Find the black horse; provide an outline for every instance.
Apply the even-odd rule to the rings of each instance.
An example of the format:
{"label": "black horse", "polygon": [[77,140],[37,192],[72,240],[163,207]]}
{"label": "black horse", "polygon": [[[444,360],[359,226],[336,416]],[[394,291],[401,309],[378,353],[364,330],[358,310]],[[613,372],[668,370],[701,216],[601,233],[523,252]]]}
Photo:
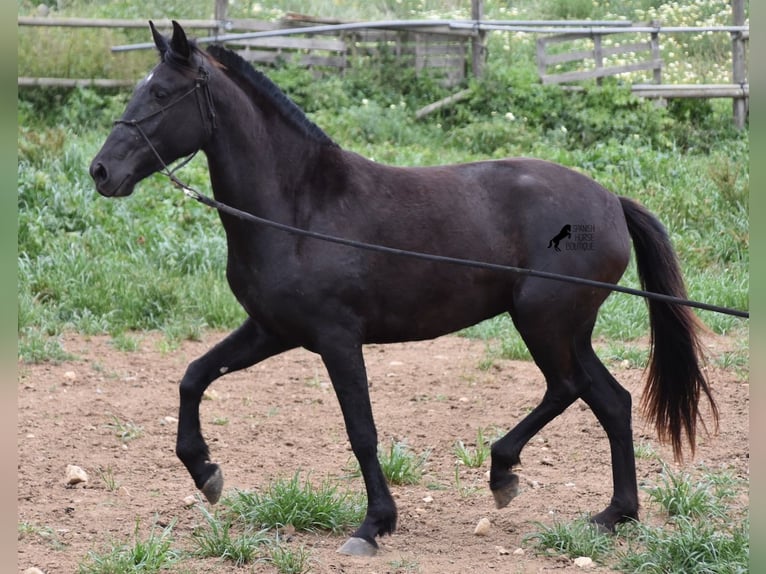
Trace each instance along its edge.
{"label": "black horse", "polygon": [[[174,21],[172,39],[165,38],[150,24],[161,62],[138,85],[126,109],[89,168],[98,190],[104,197],[128,196],[138,182],[175,160],[201,149],[206,154],[214,197],[238,209],[279,222],[319,232],[404,249],[542,270],[613,283],[620,279],[629,261],[632,237],[641,282],[648,290],[684,297],[685,291],[678,262],[663,226],[651,213],[630,198],[618,197],[581,173],[549,162],[517,158],[433,167],[404,168],[381,165],[338,146],[266,77],[233,52],[216,45],[201,51]],[[203,391],[217,378],[293,348],[304,347],[322,356],[341,407],[353,452],[360,464],[368,499],[367,517],[339,551],[352,554],[374,554],[377,537],[394,532],[398,513],[377,458],[377,439],[362,351],[363,344],[433,339],[507,311],[546,379],[547,389],[539,405],[492,447],[489,486],[500,509],[518,494],[518,477],[513,471],[528,440],[579,397],[588,404],[605,430],[611,447],[614,491],[609,505],[591,520],[609,531],[622,521],[638,519],[638,500],[631,423],[631,396],[610,374],[592,349],[591,334],[608,289],[558,283],[547,279],[401,258],[297,236],[220,213],[228,244],[227,279],[248,317],[240,327],[188,367],[180,383],[180,405],[176,453],[210,503],[216,503],[223,489],[223,477],[200,432],[199,407]],[[698,322],[686,306],[650,301],[652,349],[642,407],[679,458],[685,434],[693,452],[700,395],[709,397],[713,418],[718,414],[699,363]],[[550,229],[563,219],[597,225],[599,241],[593,250],[560,254],[546,248]]]}

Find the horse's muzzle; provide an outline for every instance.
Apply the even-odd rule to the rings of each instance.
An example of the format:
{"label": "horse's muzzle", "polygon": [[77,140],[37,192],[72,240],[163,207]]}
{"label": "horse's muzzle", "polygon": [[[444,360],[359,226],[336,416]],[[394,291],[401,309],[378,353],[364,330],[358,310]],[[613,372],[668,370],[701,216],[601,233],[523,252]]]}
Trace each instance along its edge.
{"label": "horse's muzzle", "polygon": [[130,179],[130,174],[126,174],[115,182],[109,169],[103,162],[99,161],[97,156],[91,164],[89,170],[90,176],[94,181],[97,191],[102,195],[108,197],[117,197],[131,195],[134,186],[127,184]]}

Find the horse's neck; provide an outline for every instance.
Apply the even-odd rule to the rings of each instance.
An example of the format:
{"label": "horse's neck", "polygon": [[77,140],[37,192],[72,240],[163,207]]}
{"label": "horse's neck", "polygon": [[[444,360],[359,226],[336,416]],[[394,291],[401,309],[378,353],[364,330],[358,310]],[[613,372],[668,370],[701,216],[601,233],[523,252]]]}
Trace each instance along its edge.
{"label": "horse's neck", "polygon": [[219,107],[219,122],[211,144],[204,149],[207,156],[214,193],[218,200],[257,215],[287,222],[286,218],[294,211],[294,192],[310,163],[317,155],[318,144],[307,137],[278,117],[266,118],[249,103],[241,106],[231,103]]}

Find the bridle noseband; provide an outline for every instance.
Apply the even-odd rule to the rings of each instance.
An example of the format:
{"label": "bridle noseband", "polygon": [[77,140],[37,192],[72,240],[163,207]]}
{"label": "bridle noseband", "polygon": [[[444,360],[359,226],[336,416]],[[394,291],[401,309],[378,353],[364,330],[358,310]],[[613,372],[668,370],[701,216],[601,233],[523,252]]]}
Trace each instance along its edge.
{"label": "bridle noseband", "polygon": [[160,171],[175,181],[174,173],[193,159],[200,149],[196,150],[180,162],[175,168],[171,170],[145,132],[140,125],[152,118],[165,112],[181,102],[189,96],[194,94],[197,102],[200,115],[208,138],[212,136],[217,126],[215,109],[209,85],[209,71],[202,66],[199,66],[193,87],[168,104],[138,119],[119,119],[114,121],[114,125],[125,125],[136,129],[160,163],[162,167]]}

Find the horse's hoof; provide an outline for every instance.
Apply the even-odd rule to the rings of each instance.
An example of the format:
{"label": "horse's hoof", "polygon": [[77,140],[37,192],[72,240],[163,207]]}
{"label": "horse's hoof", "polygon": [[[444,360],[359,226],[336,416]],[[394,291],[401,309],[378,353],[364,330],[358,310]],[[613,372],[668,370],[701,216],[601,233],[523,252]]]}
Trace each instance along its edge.
{"label": "horse's hoof", "polygon": [[599,534],[607,534],[611,535],[615,534],[616,530],[612,524],[612,526],[591,520],[590,523]]}
{"label": "horse's hoof", "polygon": [[378,548],[369,542],[361,538],[351,537],[336,551],[340,554],[353,556],[372,557],[376,555]]}
{"label": "horse's hoof", "polygon": [[617,524],[632,521],[638,522],[638,512],[634,511],[626,512],[614,509],[610,506],[605,510],[595,515],[590,518],[590,523],[596,526],[600,533],[615,534]]}
{"label": "horse's hoof", "polygon": [[509,483],[497,489],[491,491],[495,501],[496,508],[499,509],[506,507],[511,501],[514,498],[519,495],[519,480],[517,474],[511,474]]}
{"label": "horse's hoof", "polygon": [[209,477],[200,490],[210,504],[216,504],[220,498],[223,489],[224,481],[222,471],[217,465],[214,473]]}

